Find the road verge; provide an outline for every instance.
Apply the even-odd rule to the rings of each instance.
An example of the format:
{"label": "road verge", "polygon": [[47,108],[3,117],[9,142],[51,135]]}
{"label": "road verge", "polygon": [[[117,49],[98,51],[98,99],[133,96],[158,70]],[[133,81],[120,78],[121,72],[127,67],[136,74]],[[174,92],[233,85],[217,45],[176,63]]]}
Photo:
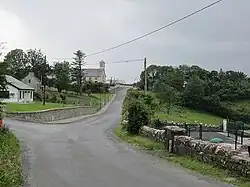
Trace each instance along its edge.
{"label": "road verge", "polygon": [[179,156],[172,154],[168,153],[164,148],[163,144],[161,143],[156,142],[148,138],[137,135],[132,135],[128,134],[125,130],[123,130],[121,125],[118,125],[118,127],[114,128],[112,134],[112,135],[116,137],[120,140],[124,141],[128,143],[134,147],[147,152],[147,153],[152,154],[171,162],[176,165],[187,169],[198,174],[200,174],[203,176],[207,176],[210,178],[215,179],[219,181],[236,185],[240,187],[249,187],[250,183],[247,179],[239,177],[240,176],[236,177],[229,173],[228,171],[214,167],[211,165],[204,163],[192,158],[183,156]]}
{"label": "road verge", "polygon": [[4,127],[0,129],[0,187],[20,187],[22,183],[22,168],[21,159],[20,146],[19,142],[15,136],[8,128]]}

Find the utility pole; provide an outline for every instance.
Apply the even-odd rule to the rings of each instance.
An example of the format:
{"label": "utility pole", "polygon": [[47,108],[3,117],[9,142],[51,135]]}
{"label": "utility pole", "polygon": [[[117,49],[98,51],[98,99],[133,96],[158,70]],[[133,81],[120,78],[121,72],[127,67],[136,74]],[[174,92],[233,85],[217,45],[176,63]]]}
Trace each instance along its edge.
{"label": "utility pole", "polygon": [[145,80],[144,84],[145,82],[144,87],[144,92],[146,95],[147,91],[147,60],[145,57],[144,62],[144,69],[145,77],[144,75],[145,79],[144,82]]}
{"label": "utility pole", "polygon": [[43,105],[45,105],[46,101],[46,92],[45,87],[46,89],[45,79],[46,75],[45,77],[46,71],[46,57],[45,55],[44,64],[44,71],[42,77],[44,78],[42,79],[43,85]]}

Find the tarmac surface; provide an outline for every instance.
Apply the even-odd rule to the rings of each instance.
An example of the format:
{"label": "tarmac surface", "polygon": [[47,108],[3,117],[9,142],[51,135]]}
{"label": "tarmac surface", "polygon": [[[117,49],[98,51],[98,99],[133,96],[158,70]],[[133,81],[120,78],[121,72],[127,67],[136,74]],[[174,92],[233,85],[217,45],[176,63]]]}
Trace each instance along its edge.
{"label": "tarmac surface", "polygon": [[157,157],[145,153],[132,148],[128,145],[119,141],[113,137],[111,131],[118,123],[120,119],[121,108],[123,99],[126,93],[126,89],[121,89],[117,94],[113,102],[103,114],[76,121],[76,122],[68,120],[66,124],[38,124],[30,122],[19,121],[7,119],[6,122],[18,137],[21,141],[23,154],[23,165],[26,176],[26,182],[25,186],[38,187],[225,187],[229,185],[219,183],[201,175],[193,173],[182,168],[177,167],[168,162]]}

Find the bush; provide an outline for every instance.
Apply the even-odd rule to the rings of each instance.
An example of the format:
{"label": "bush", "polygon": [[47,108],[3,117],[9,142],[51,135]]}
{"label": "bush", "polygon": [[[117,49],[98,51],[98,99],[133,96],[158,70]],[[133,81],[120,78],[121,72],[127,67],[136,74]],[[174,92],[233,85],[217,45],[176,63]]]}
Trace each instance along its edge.
{"label": "bush", "polygon": [[2,126],[4,127],[0,128],[0,135],[7,134],[10,132],[9,128],[6,126]]}
{"label": "bush", "polygon": [[42,101],[43,96],[39,93],[38,92],[34,92],[33,95],[34,100],[37,101]]}
{"label": "bush", "polygon": [[54,103],[61,103],[62,102],[62,98],[60,96],[59,92],[51,92],[53,93],[48,92],[46,93],[47,101]]}
{"label": "bush", "polygon": [[62,101],[62,103],[66,104],[66,98],[67,98],[65,94],[61,93],[60,96],[60,97]]}
{"label": "bush", "polygon": [[141,127],[149,124],[150,119],[150,115],[147,109],[147,108],[144,103],[139,100],[135,100],[131,102],[130,103],[128,107],[128,122],[126,127],[125,128],[127,131],[128,132],[132,134],[138,134]]}
{"label": "bush", "polygon": [[4,117],[4,104],[3,106],[0,102],[0,119],[3,119]]}
{"label": "bush", "polygon": [[166,126],[167,126],[167,121],[165,121],[158,119],[153,119],[150,123],[150,127],[157,129],[161,129]]}

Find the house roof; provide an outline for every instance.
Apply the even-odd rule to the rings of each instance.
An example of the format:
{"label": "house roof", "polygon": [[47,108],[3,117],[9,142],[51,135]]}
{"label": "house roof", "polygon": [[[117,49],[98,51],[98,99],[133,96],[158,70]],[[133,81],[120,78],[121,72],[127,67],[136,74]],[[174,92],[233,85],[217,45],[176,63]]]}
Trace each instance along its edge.
{"label": "house roof", "polygon": [[84,76],[87,77],[100,77],[102,73],[104,70],[105,69],[97,68],[91,68],[89,69],[83,69]]}
{"label": "house roof", "polygon": [[15,87],[20,90],[33,90],[35,89],[27,85],[13,77],[8,75],[6,75],[6,79],[8,83],[9,84],[13,86],[14,87]]}

